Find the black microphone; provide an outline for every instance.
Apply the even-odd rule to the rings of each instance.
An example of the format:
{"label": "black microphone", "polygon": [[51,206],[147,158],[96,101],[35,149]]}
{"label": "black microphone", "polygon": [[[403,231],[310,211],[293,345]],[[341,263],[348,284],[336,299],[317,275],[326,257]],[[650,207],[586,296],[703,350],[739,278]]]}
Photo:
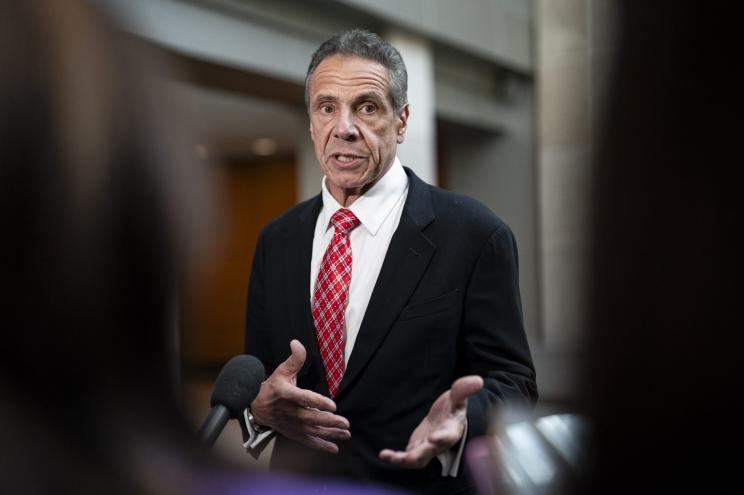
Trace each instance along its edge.
{"label": "black microphone", "polygon": [[232,418],[238,418],[256,397],[265,378],[265,370],[263,364],[254,356],[243,354],[231,358],[223,367],[216,380],[210,402],[212,408],[198,433],[200,439],[206,446],[211,447],[224,428],[228,420]]}

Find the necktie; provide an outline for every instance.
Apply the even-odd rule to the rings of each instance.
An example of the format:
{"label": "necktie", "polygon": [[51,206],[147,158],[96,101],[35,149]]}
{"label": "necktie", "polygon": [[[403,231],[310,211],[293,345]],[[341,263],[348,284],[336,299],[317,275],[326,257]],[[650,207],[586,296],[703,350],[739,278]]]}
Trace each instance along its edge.
{"label": "necktie", "polygon": [[312,307],[312,313],[318,342],[325,370],[326,380],[332,398],[336,395],[345,369],[344,358],[344,317],[347,304],[352,271],[352,251],[348,235],[360,222],[350,210],[343,208],[335,212],[331,219],[335,231],[322,259],[315,286]]}

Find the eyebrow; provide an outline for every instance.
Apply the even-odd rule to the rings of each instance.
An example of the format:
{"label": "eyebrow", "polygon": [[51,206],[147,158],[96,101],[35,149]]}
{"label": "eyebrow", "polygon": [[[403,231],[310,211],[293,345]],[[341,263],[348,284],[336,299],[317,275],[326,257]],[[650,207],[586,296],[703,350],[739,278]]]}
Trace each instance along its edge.
{"label": "eyebrow", "polygon": [[[357,105],[365,101],[372,101],[382,106],[383,100],[378,93],[370,91],[371,92],[366,92],[359,95],[353,100],[352,104]],[[338,97],[331,95],[327,95],[319,94],[313,101],[313,105],[316,106],[320,104],[330,102],[334,102],[338,101]]]}
{"label": "eyebrow", "polygon": [[370,91],[357,96],[354,100],[354,106],[362,102],[369,100],[381,105],[383,102],[379,94]]}
{"label": "eyebrow", "polygon": [[314,99],[313,104],[316,105],[320,103],[330,102],[334,102],[338,100],[338,98],[334,96],[328,95],[321,95],[323,94],[319,95]]}

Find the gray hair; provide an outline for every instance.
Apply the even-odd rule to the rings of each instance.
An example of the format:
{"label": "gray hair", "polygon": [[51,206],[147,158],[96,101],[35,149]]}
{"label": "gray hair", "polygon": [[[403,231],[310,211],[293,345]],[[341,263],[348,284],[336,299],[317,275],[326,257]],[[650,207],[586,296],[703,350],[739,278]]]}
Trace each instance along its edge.
{"label": "gray hair", "polygon": [[375,33],[358,29],[354,29],[338,33],[320,45],[313,55],[305,79],[305,103],[309,109],[309,80],[321,62],[326,58],[333,55],[354,56],[371,60],[380,63],[388,69],[389,75],[389,94],[391,98],[396,117],[407,102],[407,73],[405,65],[398,50]]}

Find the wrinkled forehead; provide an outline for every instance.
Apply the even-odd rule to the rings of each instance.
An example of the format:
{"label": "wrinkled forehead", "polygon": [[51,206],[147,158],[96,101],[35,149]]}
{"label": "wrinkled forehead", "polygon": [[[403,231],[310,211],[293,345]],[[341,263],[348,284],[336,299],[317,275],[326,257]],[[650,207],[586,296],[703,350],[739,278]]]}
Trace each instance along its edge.
{"label": "wrinkled forehead", "polygon": [[309,94],[311,102],[322,96],[333,96],[338,97],[362,93],[375,93],[385,99],[389,99],[389,71],[385,66],[373,60],[355,56],[332,55],[321,62],[309,79]]}

